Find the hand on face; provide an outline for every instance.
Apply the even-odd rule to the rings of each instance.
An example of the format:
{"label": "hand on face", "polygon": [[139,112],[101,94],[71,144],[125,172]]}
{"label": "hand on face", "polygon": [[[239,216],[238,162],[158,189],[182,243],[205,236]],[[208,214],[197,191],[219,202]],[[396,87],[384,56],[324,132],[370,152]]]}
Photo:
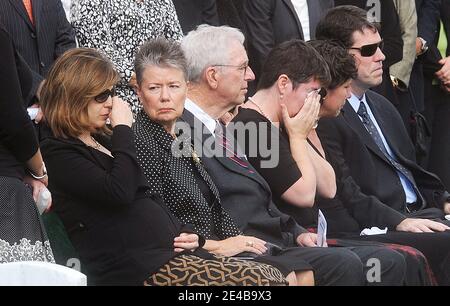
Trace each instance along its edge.
{"label": "hand on face", "polygon": [[125,125],[131,127],[133,121],[133,117],[129,104],[124,101],[120,98],[116,96],[112,98],[112,109],[109,117],[111,124],[113,128],[118,125]]}
{"label": "hand on face", "polygon": [[287,130],[289,137],[298,137],[302,139],[306,139],[311,130],[314,128],[317,123],[319,113],[320,109],[320,96],[315,90],[308,95],[302,108],[295,116],[291,118],[288,111],[286,105],[281,105],[282,111],[283,121],[284,125]]}

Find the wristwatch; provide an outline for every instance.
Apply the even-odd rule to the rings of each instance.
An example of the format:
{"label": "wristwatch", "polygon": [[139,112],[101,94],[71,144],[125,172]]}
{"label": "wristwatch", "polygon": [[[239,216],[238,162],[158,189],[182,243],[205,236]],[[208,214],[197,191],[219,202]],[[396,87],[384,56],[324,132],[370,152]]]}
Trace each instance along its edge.
{"label": "wristwatch", "polygon": [[422,44],[421,51],[420,55],[423,54],[428,51],[429,46],[428,45],[427,41],[421,37],[418,37],[418,38],[421,42]]}

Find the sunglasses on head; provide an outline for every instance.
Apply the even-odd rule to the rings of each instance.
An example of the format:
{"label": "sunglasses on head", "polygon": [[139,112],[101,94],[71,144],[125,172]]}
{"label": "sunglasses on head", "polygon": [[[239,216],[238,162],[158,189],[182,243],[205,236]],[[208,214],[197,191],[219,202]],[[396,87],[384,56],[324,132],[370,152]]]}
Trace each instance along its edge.
{"label": "sunglasses on head", "polygon": [[111,88],[113,89],[108,89],[106,90],[94,97],[95,101],[99,103],[103,103],[107,101],[109,97],[113,97],[116,95],[115,91],[115,87]]}
{"label": "sunglasses on head", "polygon": [[380,41],[380,42],[363,46],[359,48],[355,48],[353,47],[348,49],[354,50],[358,50],[360,53],[362,57],[369,57],[374,55],[378,49],[379,47],[382,51],[384,45],[383,41]]}

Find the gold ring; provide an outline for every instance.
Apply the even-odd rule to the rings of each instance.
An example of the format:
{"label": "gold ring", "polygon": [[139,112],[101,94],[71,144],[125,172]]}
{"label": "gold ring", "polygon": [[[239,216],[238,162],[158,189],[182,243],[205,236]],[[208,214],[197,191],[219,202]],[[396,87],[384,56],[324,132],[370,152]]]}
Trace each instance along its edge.
{"label": "gold ring", "polygon": [[252,246],[254,245],[252,241],[247,241],[246,244],[246,246],[250,247],[254,247]]}

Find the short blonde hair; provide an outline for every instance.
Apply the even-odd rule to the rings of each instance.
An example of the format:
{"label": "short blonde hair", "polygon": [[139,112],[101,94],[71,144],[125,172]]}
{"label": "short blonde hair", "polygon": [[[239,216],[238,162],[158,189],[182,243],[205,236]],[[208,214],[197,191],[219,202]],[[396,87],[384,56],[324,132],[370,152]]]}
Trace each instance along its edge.
{"label": "short blonde hair", "polygon": [[[41,105],[45,118],[55,137],[77,137],[87,130],[92,131],[88,121],[88,106],[90,102],[96,96],[117,83],[119,80],[119,75],[115,70],[112,62],[99,52],[93,49],[83,48],[78,48],[69,50],[56,60],[53,67],[50,71],[45,84],[42,90],[41,99]],[[107,132],[106,127],[101,131]]]}

